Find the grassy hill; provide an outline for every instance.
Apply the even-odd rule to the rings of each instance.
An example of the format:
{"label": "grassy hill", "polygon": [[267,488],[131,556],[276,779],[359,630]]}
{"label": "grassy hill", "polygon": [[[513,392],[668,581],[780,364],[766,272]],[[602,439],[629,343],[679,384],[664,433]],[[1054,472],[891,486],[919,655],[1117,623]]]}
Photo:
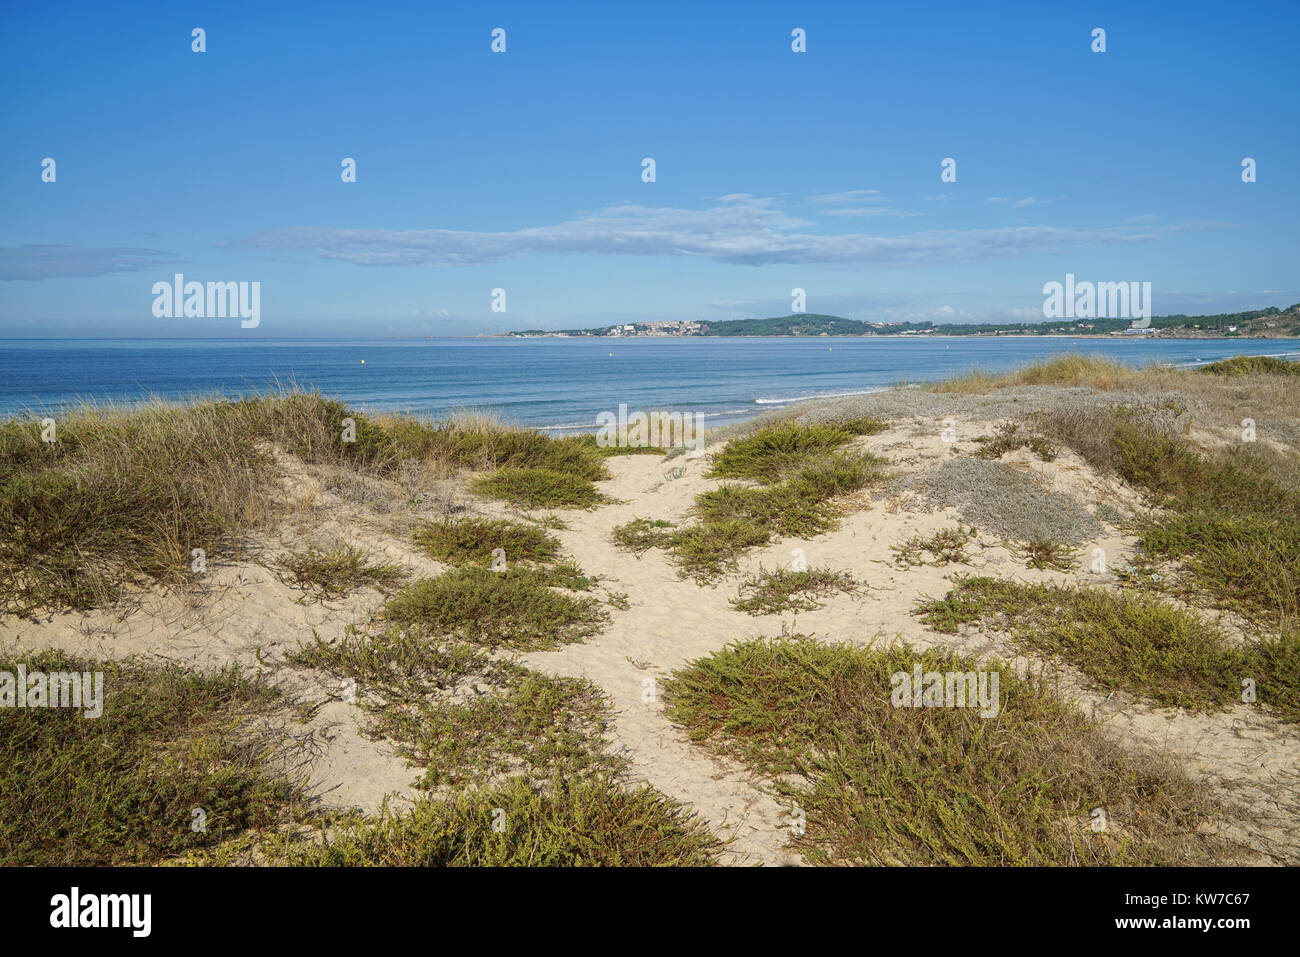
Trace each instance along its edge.
{"label": "grassy hill", "polygon": [[[996,323],[870,322],[823,314],[793,314],[788,316],[701,322],[699,331],[687,334],[729,337],[754,336],[844,336],[922,334],[963,335],[1098,335],[1127,329],[1131,324],[1129,319],[1088,319],[1014,323]],[[1235,313],[1194,316],[1179,314],[1151,318],[1151,328],[1170,334],[1187,336],[1300,337],[1300,302],[1285,309],[1272,307]],[[533,329],[510,332],[508,336],[565,335],[574,336],[603,336],[628,335],[622,325],[583,329],[558,330],[548,333]],[[646,335],[652,328],[646,324],[636,323],[634,335]]]}

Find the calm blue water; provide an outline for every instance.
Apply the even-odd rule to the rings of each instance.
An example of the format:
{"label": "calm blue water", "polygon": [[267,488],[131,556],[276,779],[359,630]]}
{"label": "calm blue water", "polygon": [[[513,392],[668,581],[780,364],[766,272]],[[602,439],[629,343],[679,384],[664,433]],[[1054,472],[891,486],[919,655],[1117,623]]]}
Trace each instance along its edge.
{"label": "calm blue water", "polygon": [[1295,342],[1259,340],[1100,340],[1057,338],[926,338],[847,339],[545,339],[329,340],[0,340],[0,415],[50,412],[77,398],[134,402],[144,397],[237,396],[293,382],[315,388],[363,410],[397,410],[437,416],[465,408],[494,410],[510,421],[537,427],[590,429],[601,410],[666,408],[705,413],[713,426],[798,398],[869,391],[903,382],[933,380],[976,367],[998,372],[1064,351],[1098,352],[1130,363],[1211,361],[1235,354],[1295,354]]}

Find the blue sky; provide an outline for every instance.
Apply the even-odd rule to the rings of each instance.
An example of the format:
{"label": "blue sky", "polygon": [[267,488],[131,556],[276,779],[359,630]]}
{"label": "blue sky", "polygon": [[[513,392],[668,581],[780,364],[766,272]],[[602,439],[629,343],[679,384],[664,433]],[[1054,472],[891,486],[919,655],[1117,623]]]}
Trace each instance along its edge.
{"label": "blue sky", "polygon": [[[667,318],[717,319],[789,314],[793,287],[806,289],[808,310],[871,320],[1041,319],[1042,285],[1073,272],[1079,279],[1151,282],[1155,314],[1231,311],[1300,301],[1300,59],[1300,5],[1289,3],[727,3],[534,3],[332,4],[276,10],[262,3],[8,5],[0,18],[0,336],[292,336],[457,335]],[[232,319],[154,319],[152,285],[179,272],[188,280],[261,282],[261,325],[245,331]],[[356,158],[357,183],[340,181],[342,158]],[[1241,182],[1242,158],[1256,159],[1258,182]],[[192,28],[206,29],[207,53],[191,52]],[[957,182],[940,182],[943,158],[957,160]],[[491,30],[506,29],[506,53],[491,52]],[[791,52],[793,28],[806,30],[807,53]],[[507,312],[491,312],[492,289],[505,288]],[[1091,52],[1093,28],[1106,29],[1106,53]],[[41,182],[43,158],[56,159],[56,182]],[[642,158],[655,158],[657,181],[642,182]]]}

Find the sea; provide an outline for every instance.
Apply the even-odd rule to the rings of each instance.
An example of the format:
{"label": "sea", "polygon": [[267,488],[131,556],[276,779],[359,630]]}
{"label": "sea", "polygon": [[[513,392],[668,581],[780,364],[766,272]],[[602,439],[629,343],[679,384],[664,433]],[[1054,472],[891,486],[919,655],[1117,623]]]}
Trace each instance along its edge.
{"label": "sea", "polygon": [[924,383],[975,369],[998,372],[1063,353],[1103,355],[1135,366],[1158,362],[1187,367],[1241,354],[1300,357],[1300,345],[1293,340],[1030,337],[926,337],[818,338],[492,338],[276,340],[0,339],[0,417],[45,416],[81,400],[129,404],[153,397],[180,399],[245,396],[298,385],[340,399],[358,411],[410,413],[435,419],[467,410],[492,413],[507,421],[560,434],[594,430],[599,413],[661,409],[703,414],[709,427],[738,421],[774,407],[810,398],[862,394],[904,384]]}

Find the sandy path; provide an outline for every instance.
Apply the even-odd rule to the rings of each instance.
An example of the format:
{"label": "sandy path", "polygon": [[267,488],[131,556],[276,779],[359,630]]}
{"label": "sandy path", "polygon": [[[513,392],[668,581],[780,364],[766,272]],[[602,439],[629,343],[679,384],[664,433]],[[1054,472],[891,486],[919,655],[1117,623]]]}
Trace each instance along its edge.
{"label": "sandy path", "polygon": [[[892,563],[889,546],[957,523],[956,513],[925,512],[904,500],[862,496],[837,530],[809,541],[788,539],[753,552],[715,588],[680,579],[659,549],[638,558],[612,544],[612,529],[634,518],[684,521],[695,495],[719,483],[702,477],[706,461],[628,455],[608,460],[613,479],[600,484],[618,502],[590,511],[563,512],[570,528],[556,532],[568,553],[606,588],[627,593],[629,608],[615,611],[605,632],[583,643],[523,656],[530,668],[589,679],[608,696],[616,712],[608,733],[630,763],[632,775],[693,808],[727,841],[727,863],[780,865],[801,860],[785,847],[791,809],[774,799],[765,781],[689,742],[685,733],[665,719],[662,700],[645,684],[734,641],[789,630],[858,645],[904,640],[921,649],[941,645],[969,654],[1003,658],[1025,668],[1045,665],[1022,657],[1004,635],[973,632],[946,636],[927,630],[911,613],[918,599],[943,596],[956,573],[981,573],[1027,580],[1114,582],[1113,576],[1093,576],[1085,565],[1068,574],[1029,571],[995,539],[981,536],[969,564],[901,570]],[[361,735],[356,712],[323,677],[282,665],[282,655],[316,632],[332,638],[377,609],[382,597],[368,589],[331,605],[306,604],[264,567],[248,562],[211,568],[198,595],[147,596],[127,614],[55,615],[36,623],[0,618],[0,644],[30,650],[50,646],[100,658],[142,654],[201,667],[234,663],[264,672],[293,695],[322,705],[308,724],[286,729],[314,740],[311,781],[326,804],[376,811],[386,797],[410,798],[416,773],[386,745]],[[1224,823],[1226,835],[1255,850],[1265,860],[1300,863],[1300,737],[1294,728],[1243,705],[1225,713],[1206,715],[1153,707],[1120,695],[1108,700],[1088,690],[1081,674],[1057,665],[1062,692],[1127,746],[1141,745],[1171,757],[1194,777],[1207,781],[1239,817]],[[290,544],[308,535],[334,537],[403,564],[414,574],[435,575],[444,569],[407,544],[392,516],[378,516],[335,498],[292,461],[283,459],[287,486],[301,511],[271,545]],[[751,618],[728,605],[743,575],[788,564],[794,548],[803,548],[809,565],[848,571],[866,587],[857,596],[836,595],[815,612]],[[927,422],[866,439],[864,445],[905,469],[924,468],[956,453]],[[1015,453],[1007,458],[1085,502],[1131,498],[1132,492],[1105,482],[1068,454],[1049,464]],[[1088,544],[1105,547],[1114,565],[1131,553],[1132,543],[1114,535]],[[498,515],[509,512],[495,503],[478,502],[477,510]],[[968,434],[987,430],[975,423]]]}
{"label": "sandy path", "polygon": [[[1171,758],[1194,778],[1207,782],[1240,818],[1224,823],[1224,835],[1254,850],[1258,860],[1300,862],[1300,737],[1294,728],[1244,704],[1224,713],[1205,715],[1152,706],[1121,694],[1108,699],[1088,689],[1084,676],[1068,666],[1025,657],[1005,635],[974,632],[947,636],[926,629],[911,612],[919,599],[945,595],[955,574],[986,574],[1028,581],[1114,583],[1113,575],[1093,575],[1089,566],[1092,547],[1104,547],[1113,566],[1125,563],[1133,544],[1112,533],[1082,548],[1080,567],[1070,574],[1029,570],[995,539],[980,537],[967,565],[897,569],[888,546],[957,523],[955,512],[929,513],[879,500],[847,515],[840,530],[809,540],[787,539],[753,552],[715,588],[680,580],[659,549],[638,558],[612,545],[611,530],[634,518],[682,520],[695,495],[720,483],[702,477],[706,462],[627,456],[609,460],[614,478],[601,487],[621,502],[588,512],[565,515],[572,528],[556,533],[585,570],[605,577],[604,585],[628,595],[629,609],[616,613],[608,630],[585,643],[525,657],[531,668],[590,679],[610,697],[618,713],[611,732],[640,778],[695,808],[732,841],[733,863],[787,863],[795,859],[785,846],[790,808],[778,805],[763,781],[689,743],[684,733],[664,719],[662,701],[643,701],[644,679],[666,674],[733,641],[791,630],[828,640],[860,644],[905,641],[920,649],[942,646],[979,657],[994,657],[1055,675],[1062,695],[1099,721],[1122,746],[1140,746]],[[859,595],[831,597],[818,611],[753,618],[728,606],[743,575],[788,564],[794,548],[803,548],[808,564],[847,570],[867,586]],[[1057,488],[1087,500],[1126,499],[1133,493],[1103,481],[1070,455],[1044,464],[1022,456],[1015,459]],[[866,441],[872,450],[921,468],[955,452],[922,429],[901,441],[896,431]],[[680,467],[686,470],[678,479],[666,477]]]}
{"label": "sandy path", "polygon": [[[728,843],[728,862],[739,864],[789,864],[801,859],[783,848],[791,811],[753,783],[750,773],[735,763],[719,760],[689,742],[685,733],[667,720],[653,683],[694,658],[706,655],[735,639],[756,636],[763,631],[753,619],[735,613],[727,606],[728,588],[703,588],[679,578],[658,550],[649,552],[639,559],[616,547],[610,535],[614,527],[638,517],[679,521],[702,486],[700,461],[665,464],[646,455],[610,459],[614,480],[601,484],[607,494],[627,502],[565,517],[572,528],[556,533],[584,570],[602,577],[609,588],[627,593],[630,608],[616,613],[610,626],[593,640],[523,657],[526,664],[539,670],[592,680],[610,698],[617,715],[610,732],[616,746],[630,760],[633,779],[646,782],[698,810]],[[685,467],[683,477],[665,482],[664,474]]]}

